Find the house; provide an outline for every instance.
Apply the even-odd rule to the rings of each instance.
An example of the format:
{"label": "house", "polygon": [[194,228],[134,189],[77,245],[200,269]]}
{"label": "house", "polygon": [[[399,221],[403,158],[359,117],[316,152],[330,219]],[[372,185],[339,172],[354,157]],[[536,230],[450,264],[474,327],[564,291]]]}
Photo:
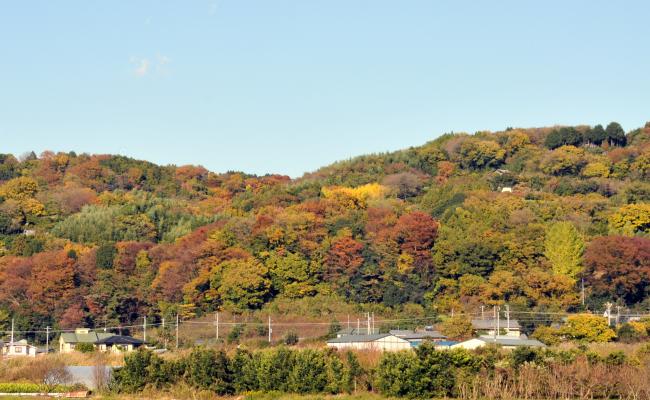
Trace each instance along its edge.
{"label": "house", "polygon": [[413,347],[419,346],[422,342],[426,341],[439,342],[448,338],[440,333],[440,332],[432,330],[417,331],[409,330],[390,330],[389,334],[406,340],[410,342]]}
{"label": "house", "polygon": [[538,340],[530,339],[522,339],[509,336],[481,336],[481,337],[470,339],[450,346],[451,349],[461,348],[471,350],[493,344],[500,346],[505,349],[513,349],[519,347],[545,347],[547,346]]}
{"label": "house", "polygon": [[513,319],[508,320],[482,319],[473,319],[471,322],[474,330],[477,334],[489,336],[494,335],[497,327],[499,332],[496,333],[499,335],[505,334],[505,336],[514,337],[519,337],[521,334],[521,328],[519,322]]}
{"label": "house", "polygon": [[112,336],[97,340],[95,344],[98,350],[102,352],[114,352],[112,353],[128,352],[132,351],[144,345],[145,343],[138,339],[128,336],[114,335]]}
{"label": "house", "polygon": [[3,357],[35,357],[40,352],[37,347],[32,345],[28,344],[27,340],[23,339],[21,340],[7,343],[2,346],[2,353]]}
{"label": "house", "polygon": [[75,351],[75,347],[79,344],[84,343],[92,344],[94,346],[97,341],[114,336],[112,333],[90,331],[88,328],[77,328],[74,333],[70,332],[62,333],[59,338],[59,353],[69,353]]}
{"label": "house", "polygon": [[372,350],[389,351],[396,351],[410,349],[412,346],[408,340],[386,333],[384,334],[346,335],[332,339],[327,341],[327,346],[332,348],[341,349]]}

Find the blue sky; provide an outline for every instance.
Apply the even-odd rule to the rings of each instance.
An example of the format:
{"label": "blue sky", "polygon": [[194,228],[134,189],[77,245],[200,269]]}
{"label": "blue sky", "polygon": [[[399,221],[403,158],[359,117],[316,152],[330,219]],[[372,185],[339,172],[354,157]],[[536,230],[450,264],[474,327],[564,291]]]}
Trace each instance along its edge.
{"label": "blue sky", "polygon": [[448,131],[496,130],[511,126],[620,122],[627,130],[643,125],[650,117],[650,1],[415,1],[350,0],[88,1],[13,1],[3,2],[0,11],[0,151],[18,154],[31,150],[119,153],[164,164],[200,164],[214,171],[241,170],[258,174],[275,172],[296,176],[334,161],[366,153],[392,150],[420,144]]}

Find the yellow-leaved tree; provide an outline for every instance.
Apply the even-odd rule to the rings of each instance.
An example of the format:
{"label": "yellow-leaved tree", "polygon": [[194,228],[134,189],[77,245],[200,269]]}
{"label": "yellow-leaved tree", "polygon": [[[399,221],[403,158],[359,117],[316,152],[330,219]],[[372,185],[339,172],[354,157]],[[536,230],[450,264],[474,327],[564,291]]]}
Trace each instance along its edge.
{"label": "yellow-leaved tree", "polygon": [[25,222],[29,215],[38,216],[44,214],[44,205],[34,197],[38,191],[38,184],[34,179],[27,177],[18,177],[8,181],[0,187],[0,197],[5,198],[4,207],[10,211],[15,218],[19,218],[21,223]]}
{"label": "yellow-leaved tree", "polygon": [[578,314],[574,315],[570,315],[565,324],[560,330],[563,335],[569,339],[581,342],[607,342],[615,338],[616,334],[608,325],[607,319],[600,316],[589,314]]}
{"label": "yellow-leaved tree", "polygon": [[555,274],[567,276],[575,279],[582,270],[582,257],[584,250],[584,242],[580,234],[572,223],[565,221],[553,223],[548,229],[546,233],[545,246],[545,255],[552,265],[552,269]]}
{"label": "yellow-leaved tree", "polygon": [[644,203],[639,204],[630,204],[622,207],[609,218],[610,229],[613,233],[617,233],[629,236],[633,236],[638,233],[646,233],[650,232],[650,204]]}
{"label": "yellow-leaved tree", "polygon": [[322,187],[322,193],[325,198],[334,200],[347,208],[361,209],[365,209],[369,200],[378,199],[383,198],[388,192],[387,188],[377,183],[371,183],[354,188],[334,186],[332,187]]}

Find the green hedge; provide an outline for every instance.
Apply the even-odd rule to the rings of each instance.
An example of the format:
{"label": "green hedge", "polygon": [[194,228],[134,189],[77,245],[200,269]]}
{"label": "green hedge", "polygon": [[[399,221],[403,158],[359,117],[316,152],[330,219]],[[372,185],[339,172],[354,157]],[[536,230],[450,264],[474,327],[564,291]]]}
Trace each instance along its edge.
{"label": "green hedge", "polygon": [[285,347],[254,351],[238,350],[231,359],[224,352],[207,349],[196,348],[187,356],[177,360],[165,360],[147,350],[140,350],[125,356],[125,366],[114,372],[111,387],[115,392],[133,393],[138,392],[147,387],[162,388],[181,382],[200,390],[209,390],[221,395],[258,391],[273,391],[287,393],[328,393],[335,394],[353,391],[355,379],[363,372],[353,353],[338,353],[328,350],[292,350]]}
{"label": "green hedge", "polygon": [[55,386],[41,384],[31,383],[21,383],[11,382],[9,383],[0,383],[0,393],[66,393],[75,390],[75,387],[71,386],[61,385],[53,385]]}

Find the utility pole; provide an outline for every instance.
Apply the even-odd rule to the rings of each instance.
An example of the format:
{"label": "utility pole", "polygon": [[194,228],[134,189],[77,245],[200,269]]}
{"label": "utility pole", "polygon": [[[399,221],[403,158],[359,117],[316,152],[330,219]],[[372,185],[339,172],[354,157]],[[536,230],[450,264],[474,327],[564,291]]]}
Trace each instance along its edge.
{"label": "utility pole", "polygon": [[272,328],[271,325],[271,317],[269,314],[268,321],[268,342],[271,343]]}
{"label": "utility pole", "polygon": [[507,304],[505,305],[506,309],[507,325],[507,334],[509,333],[510,329],[510,314],[509,305]]}
{"label": "utility pole", "polygon": [[46,354],[49,354],[49,334],[50,328],[48,325],[46,328]]}
{"label": "utility pole", "polygon": [[14,318],[12,318],[11,325],[11,335],[10,344],[13,345],[14,341]]}
{"label": "utility pole", "polygon": [[617,305],[616,308],[617,308],[616,325],[617,326],[619,326],[620,322],[620,312],[621,306]]}
{"label": "utility pole", "polygon": [[216,334],[215,332],[216,337],[216,341],[218,344],[219,338],[219,312],[216,312],[215,316],[216,320],[215,322]]}
{"label": "utility pole", "polygon": [[482,304],[481,309],[481,319],[483,320],[485,319],[484,312],[484,307]]}
{"label": "utility pole", "polygon": [[146,336],[147,322],[147,318],[145,314],[143,322],[143,340],[146,344]]}
{"label": "utility pole", "polygon": [[496,342],[497,330],[498,330],[497,325],[497,311],[496,304],[493,308],[493,318],[494,316],[493,323],[493,334],[494,342]]}
{"label": "utility pole", "polygon": [[611,326],[611,312],[612,304],[611,302],[607,302],[606,305],[606,310],[608,321],[608,326]]}
{"label": "utility pole", "polygon": [[372,334],[375,334],[375,316],[373,311],[372,316]]}
{"label": "utility pole", "polygon": [[370,312],[367,312],[367,334],[369,335],[371,334],[370,329]]}
{"label": "utility pole", "polygon": [[164,340],[164,348],[167,349],[167,338],[165,326],[165,319],[166,318],[162,317],[162,333]]}
{"label": "utility pole", "polygon": [[179,316],[177,312],[176,319],[176,349],[180,348],[179,347]]}
{"label": "utility pole", "polygon": [[497,326],[497,336],[500,335],[500,306],[497,306],[497,322],[496,320]]}

